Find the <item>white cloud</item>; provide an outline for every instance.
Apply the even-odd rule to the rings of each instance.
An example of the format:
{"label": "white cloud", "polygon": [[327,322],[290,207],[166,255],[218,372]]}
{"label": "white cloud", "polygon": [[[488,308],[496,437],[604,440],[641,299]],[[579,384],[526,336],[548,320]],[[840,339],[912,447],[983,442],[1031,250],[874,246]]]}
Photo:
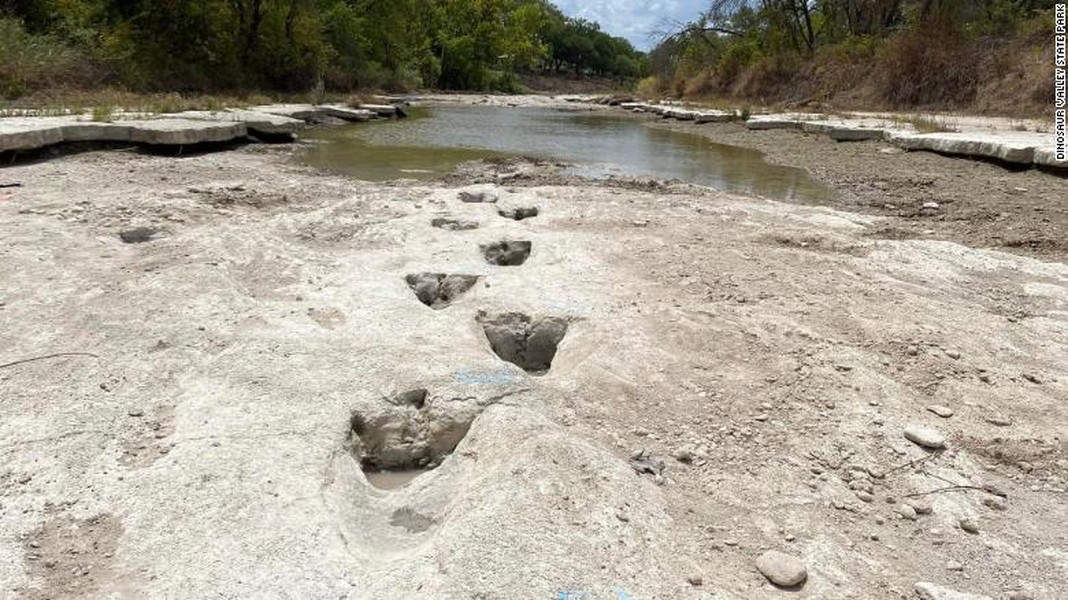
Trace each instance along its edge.
{"label": "white cloud", "polygon": [[695,18],[701,10],[707,8],[708,0],[660,0],[649,2],[638,0],[557,0],[556,4],[566,14],[599,23],[603,31],[629,40],[640,49],[647,50],[656,44],[654,33],[663,28],[664,23],[689,21]]}

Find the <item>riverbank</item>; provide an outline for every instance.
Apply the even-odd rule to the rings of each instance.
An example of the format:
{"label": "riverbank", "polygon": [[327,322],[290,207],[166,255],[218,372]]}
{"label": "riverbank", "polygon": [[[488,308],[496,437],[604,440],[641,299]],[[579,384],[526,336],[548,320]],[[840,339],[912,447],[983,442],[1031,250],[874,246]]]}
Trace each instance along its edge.
{"label": "riverbank", "polygon": [[[808,573],[798,598],[937,598],[948,589],[994,597],[1065,597],[1062,521],[1068,519],[1063,365],[1068,361],[1068,271],[1063,264],[928,239],[888,239],[900,217],[788,204],[663,183],[545,185],[543,166],[517,161],[469,168],[443,182],[373,184],[314,171],[298,163],[299,145],[243,145],[226,152],[175,156],[95,150],[0,170],[20,187],[0,191],[0,336],[0,456],[0,590],[15,596],[259,597],[285,593],[314,597],[548,597],[588,591],[595,598],[748,598],[781,596],[754,562],[771,548],[798,558]],[[442,464],[393,492],[372,487],[360,465],[419,459]],[[423,272],[477,276],[473,285],[444,297]],[[968,180],[974,163],[912,153],[888,156],[903,179],[908,160],[944,160]],[[502,331],[523,329],[515,312],[541,319],[538,350]],[[518,343],[518,361],[552,358],[549,372],[535,375],[500,357]],[[827,150],[878,152],[866,143]],[[517,208],[538,208],[538,215],[517,221]],[[751,139],[786,144],[774,131]],[[936,435],[916,437],[915,426],[934,428]]]}
{"label": "riverbank", "polygon": [[991,248],[1062,262],[1068,258],[1068,205],[1062,200],[1068,196],[1068,178],[1035,169],[1012,169],[1000,164],[927,152],[906,152],[882,140],[839,142],[821,134],[789,130],[751,130],[742,123],[707,123],[698,125],[649,117],[651,126],[705,136],[715,142],[759,150],[770,163],[801,168],[835,189],[837,195],[825,204],[841,210],[889,218],[874,236],[896,239],[947,240],[978,248]]}

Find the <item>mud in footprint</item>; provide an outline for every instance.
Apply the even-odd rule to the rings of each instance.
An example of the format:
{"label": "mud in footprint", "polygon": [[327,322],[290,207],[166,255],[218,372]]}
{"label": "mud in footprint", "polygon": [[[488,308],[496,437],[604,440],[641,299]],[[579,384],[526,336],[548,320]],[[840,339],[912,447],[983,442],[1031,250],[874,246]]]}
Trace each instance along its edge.
{"label": "mud in footprint", "polygon": [[529,373],[537,375],[544,374],[549,371],[559,345],[568,331],[569,321],[565,318],[548,316],[535,319],[523,313],[512,312],[495,315],[480,313],[477,318],[494,352],[502,359],[518,366]]}
{"label": "mud in footprint", "polygon": [[498,242],[479,246],[487,263],[499,266],[518,266],[524,264],[529,257],[532,249],[532,242],[528,241],[511,241],[506,240]]}
{"label": "mud in footprint", "polygon": [[428,390],[420,388],[400,393],[388,399],[389,406],[380,411],[356,412],[351,416],[348,443],[349,450],[361,466],[368,481],[380,489],[394,489],[402,487],[423,473],[439,466],[455,449],[465,436],[482,408],[462,403],[445,402],[429,395]]}
{"label": "mud in footprint", "polygon": [[474,190],[467,190],[458,192],[458,198],[465,203],[496,203],[499,198],[499,194],[496,190],[490,189],[478,189]]}
{"label": "mud in footprint", "polygon": [[537,207],[513,207],[511,208],[503,208],[498,210],[499,215],[506,218],[518,221],[538,216],[540,211]]}
{"label": "mud in footprint", "polygon": [[162,232],[160,229],[151,227],[138,227],[130,229],[119,231],[118,236],[123,243],[130,244],[138,244],[145,243],[156,240]]}
{"label": "mud in footprint", "polygon": [[475,221],[441,217],[431,219],[431,226],[435,228],[451,231],[463,231],[476,229],[479,227],[479,223]]}
{"label": "mud in footprint", "polygon": [[410,274],[405,277],[406,282],[420,302],[435,309],[442,309],[449,306],[451,302],[473,287],[478,282],[478,276],[472,275],[433,273],[426,272],[415,274]]}

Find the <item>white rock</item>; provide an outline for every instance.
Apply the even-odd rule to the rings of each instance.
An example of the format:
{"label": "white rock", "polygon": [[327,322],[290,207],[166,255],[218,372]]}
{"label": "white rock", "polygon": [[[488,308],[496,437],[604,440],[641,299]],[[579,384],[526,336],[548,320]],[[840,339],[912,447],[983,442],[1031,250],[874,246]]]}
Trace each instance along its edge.
{"label": "white rock", "polygon": [[914,521],[917,519],[917,512],[914,507],[908,504],[901,504],[896,509],[899,515],[903,518],[907,520]]}
{"label": "white rock", "polygon": [[776,550],[770,550],[761,555],[756,561],[757,568],[767,579],[778,586],[787,587],[793,587],[802,584],[807,578],[807,570],[805,565],[800,559]]}
{"label": "white rock", "polygon": [[948,418],[952,417],[955,413],[952,409],[946,406],[942,405],[930,405],[926,407],[926,410],[940,417],[944,418]]}
{"label": "white rock", "polygon": [[946,443],[945,436],[937,430],[929,427],[917,425],[910,425],[904,431],[904,437],[910,441],[926,448],[937,449],[946,448]]}
{"label": "white rock", "polygon": [[1049,134],[1028,134],[997,132],[942,132],[922,134],[896,134],[891,141],[908,150],[926,150],[946,154],[998,159],[1005,162],[1021,164],[1030,164],[1036,160],[1036,148],[1053,146],[1053,136]]}

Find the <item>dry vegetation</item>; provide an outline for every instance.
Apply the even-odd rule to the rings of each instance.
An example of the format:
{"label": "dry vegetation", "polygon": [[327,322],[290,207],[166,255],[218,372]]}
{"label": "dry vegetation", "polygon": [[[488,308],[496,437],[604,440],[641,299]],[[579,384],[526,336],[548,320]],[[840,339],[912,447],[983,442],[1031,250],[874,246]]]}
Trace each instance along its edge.
{"label": "dry vegetation", "polygon": [[972,3],[923,3],[936,7],[925,15],[918,14],[920,3],[903,0],[868,4],[886,6],[876,20],[884,25],[867,29],[826,7],[852,5],[851,1],[821,3],[811,10],[816,23],[810,43],[805,43],[803,20],[794,25],[775,16],[781,2],[757,2],[761,10],[735,9],[727,1],[720,0],[702,18],[663,42],[651,55],[656,76],[642,83],[641,92],[650,95],[748,102],[792,108],[814,107],[819,109],[954,110],[1023,117],[1051,114],[1053,79],[1052,13],[1041,1],[983,0]]}

